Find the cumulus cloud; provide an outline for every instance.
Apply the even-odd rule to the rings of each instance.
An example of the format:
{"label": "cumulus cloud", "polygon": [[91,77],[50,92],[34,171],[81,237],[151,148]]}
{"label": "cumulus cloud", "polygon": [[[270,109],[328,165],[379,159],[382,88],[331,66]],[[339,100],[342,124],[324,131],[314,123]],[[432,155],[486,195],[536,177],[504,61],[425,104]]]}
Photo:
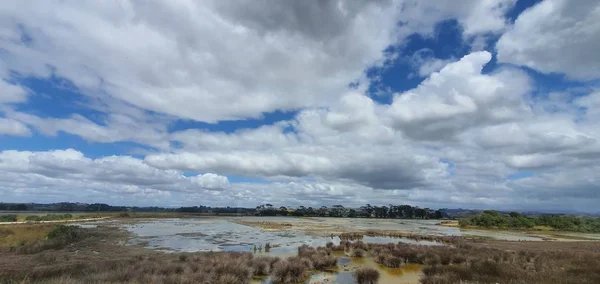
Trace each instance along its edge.
{"label": "cumulus cloud", "polygon": [[435,58],[432,49],[420,49],[410,56],[409,61],[413,66],[417,72],[417,75],[421,77],[428,77],[432,73],[438,71],[448,64],[457,60],[453,59],[441,59]]}
{"label": "cumulus cloud", "polygon": [[[133,142],[154,148],[136,157],[122,155],[94,157],[73,149],[40,151],[3,150],[0,154],[0,194],[14,201],[33,200],[55,201],[74,200],[130,204],[252,206],[267,202],[280,205],[365,204],[407,203],[435,207],[479,207],[506,208],[516,202],[531,209],[553,207],[565,209],[574,203],[591,210],[597,200],[597,162],[600,157],[600,94],[592,89],[549,93],[534,89],[533,79],[515,65],[523,65],[545,72],[561,72],[581,81],[598,78],[588,46],[594,46],[596,4],[588,1],[575,8],[553,0],[544,1],[522,14],[512,26],[503,17],[516,1],[405,1],[236,1],[179,2],[149,1],[88,2],[50,1],[29,5],[15,2],[0,6],[0,112],[0,134],[29,135],[33,131],[51,137],[63,132],[101,143]],[[409,34],[431,37],[436,24],[444,20],[456,20],[463,28],[463,39],[474,50],[485,49],[489,41],[504,33],[497,45],[499,60],[514,65],[499,65],[490,72],[481,71],[493,58],[489,51],[473,52],[461,58],[436,58],[427,50],[418,51],[408,62],[424,80],[414,88],[394,94],[389,104],[372,99],[367,92],[365,69],[384,65],[399,54],[385,53],[386,48],[402,46]],[[83,111],[51,117],[23,108],[31,91],[15,83],[28,76],[69,80],[77,91],[88,97],[79,101],[99,114],[92,117]],[[197,129],[175,130],[182,119],[208,122],[255,117],[272,110],[295,110],[296,116],[286,121],[226,132]],[[357,89],[347,88],[350,82],[359,82]],[[556,34],[571,40],[558,43]]]}
{"label": "cumulus cloud", "polygon": [[326,149],[316,149],[319,153],[308,154],[310,145],[297,149],[295,153],[290,153],[291,149],[282,149],[275,153],[238,152],[193,154],[189,153],[149,155],[144,161],[153,166],[166,169],[170,168],[199,171],[211,169],[217,172],[249,176],[300,178],[311,177],[338,180],[348,180],[379,189],[412,189],[428,184],[427,178],[432,178],[445,175],[445,166],[437,161],[421,157],[408,156],[401,153],[389,153],[387,158],[370,153],[364,154],[353,152],[348,148],[331,149],[330,154],[326,153]]}
{"label": "cumulus cloud", "polygon": [[0,45],[5,68],[26,76],[47,77],[51,75],[66,78],[85,93],[103,100],[119,100],[140,108],[183,118],[211,122],[260,116],[264,112],[327,105],[336,100],[350,82],[361,78],[364,69],[379,62],[383,57],[382,50],[402,37],[394,27],[399,9],[393,1],[355,1],[351,3],[336,1],[314,2],[242,1],[232,2],[210,1],[199,4],[194,1],[165,2],[161,1],[130,1],[87,3],[50,1],[33,5],[14,3],[0,7],[3,30]]}
{"label": "cumulus cloud", "polygon": [[[492,0],[488,1],[466,0],[455,1],[453,0],[434,1],[405,1],[402,17],[407,19],[411,29],[425,34],[433,32],[433,27],[429,21],[436,21],[455,19],[460,23],[464,30],[464,37],[470,37],[488,34],[496,34],[501,32],[505,29],[507,24],[504,16],[506,12],[514,6],[517,0]],[[414,20],[414,25],[409,23]]]}
{"label": "cumulus cloud", "polygon": [[182,172],[174,170],[163,170],[152,167],[135,158],[127,156],[111,156],[94,159],[86,157],[83,153],[72,149],[62,150],[42,151],[38,152],[7,150],[0,152],[0,187],[6,190],[27,191],[34,195],[38,193],[44,195],[47,191],[72,192],[78,191],[111,194],[152,194],[167,194],[171,192],[202,192],[213,190],[223,190],[229,187],[229,183],[226,177],[210,173],[187,177]]}
{"label": "cumulus cloud", "polygon": [[490,124],[513,120],[518,118],[529,110],[523,102],[523,97],[530,89],[527,75],[517,70],[506,69],[490,75],[481,74],[482,67],[490,61],[491,55],[488,51],[470,53],[457,62],[448,65],[438,72],[434,73],[415,89],[396,95],[389,111],[393,126],[401,130],[408,136],[416,139],[433,140],[449,139],[468,128],[484,124]]}
{"label": "cumulus cloud", "polygon": [[597,51],[597,47],[600,43],[600,2],[593,0],[578,1],[576,5],[566,0],[549,0],[543,1],[519,15],[514,24],[499,40],[496,45],[499,61],[530,67],[544,73],[562,73],[573,79],[580,80],[591,80],[600,78],[600,56]]}
{"label": "cumulus cloud", "polygon": [[0,118],[0,135],[23,136],[27,136],[31,135],[31,132],[27,126],[20,122],[15,120],[3,118]]}
{"label": "cumulus cloud", "polygon": [[46,77],[53,76],[67,79],[84,93],[106,103],[123,102],[139,108],[182,118],[211,122],[261,116],[263,112],[332,105],[345,91],[348,83],[361,79],[366,68],[379,65],[386,59],[383,50],[389,46],[401,43],[407,35],[417,32],[429,33],[440,20],[458,18],[469,35],[500,30],[503,19],[502,12],[514,1],[465,1],[464,5],[456,5],[454,0],[436,4],[420,1],[399,1],[328,1],[322,2],[236,1],[232,2],[210,1],[201,4],[191,1],[164,2],[160,1],[129,1],[89,3],[50,1],[28,5],[22,2],[3,5],[0,9],[2,24],[0,47],[4,52],[0,55],[4,63],[0,74],[15,72],[23,76]]}

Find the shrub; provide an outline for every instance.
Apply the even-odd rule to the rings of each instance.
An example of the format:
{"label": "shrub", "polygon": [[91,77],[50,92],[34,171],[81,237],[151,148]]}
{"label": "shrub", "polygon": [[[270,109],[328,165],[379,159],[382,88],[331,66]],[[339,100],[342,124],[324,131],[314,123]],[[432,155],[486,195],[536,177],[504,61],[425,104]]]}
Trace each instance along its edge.
{"label": "shrub", "polygon": [[316,253],[316,249],[305,244],[303,245],[298,247],[298,256],[301,257],[309,257],[313,254]]}
{"label": "shrub", "polygon": [[453,264],[457,264],[464,263],[466,261],[466,257],[463,255],[457,254],[452,256],[452,262]]}
{"label": "shrub", "polygon": [[41,220],[40,216],[35,215],[32,215],[28,216],[24,219],[27,221],[41,221]]}
{"label": "shrub", "polygon": [[379,255],[375,257],[375,262],[391,268],[397,268],[401,266],[403,262],[402,258],[394,256],[388,253],[384,254],[379,254]]}
{"label": "shrub", "polygon": [[68,213],[66,214],[56,214],[36,215],[31,215],[26,217],[25,220],[28,221],[32,221],[36,222],[43,221],[49,221],[66,220],[73,219],[73,215]]}
{"label": "shrub", "polygon": [[365,250],[360,248],[357,248],[353,250],[351,254],[352,257],[364,257],[366,256],[366,252]]}
{"label": "shrub", "polygon": [[354,277],[357,283],[358,284],[374,284],[378,283],[380,277],[380,273],[375,269],[371,268],[358,268],[353,274]]}
{"label": "shrub", "polygon": [[253,275],[258,276],[267,276],[269,273],[271,267],[270,258],[266,257],[257,257],[252,260],[252,265]]}
{"label": "shrub", "polygon": [[398,257],[392,256],[390,256],[386,258],[382,264],[385,266],[392,268],[397,268],[401,266],[402,264],[402,259]]}
{"label": "shrub", "polygon": [[337,245],[337,246],[332,247],[332,251],[343,251],[345,250],[345,246],[341,245]]}
{"label": "shrub", "polygon": [[236,259],[229,259],[220,257],[222,258],[216,258],[212,268],[214,273],[218,275],[222,275],[229,274],[234,276],[238,279],[249,279],[252,275],[252,269],[246,264],[247,262],[240,258]]}
{"label": "shrub", "polygon": [[361,241],[357,241],[352,244],[352,247],[357,249],[368,250],[369,248],[369,246],[365,243]]}
{"label": "shrub", "polygon": [[324,254],[313,254],[310,258],[312,265],[313,268],[318,270],[322,270],[326,268],[336,266],[337,264],[337,258],[333,256],[331,256]]}
{"label": "shrub", "polygon": [[0,222],[16,222],[17,220],[17,215],[0,215]]}
{"label": "shrub", "polygon": [[121,212],[123,213],[119,213],[118,217],[123,218],[128,218],[132,216],[130,214],[126,212]]}
{"label": "shrub", "polygon": [[304,262],[298,260],[298,258],[290,258],[287,260],[276,263],[272,274],[272,278],[274,283],[299,283],[306,280],[307,276],[307,272],[309,269]]}
{"label": "shrub", "polygon": [[231,274],[224,274],[220,276],[219,275],[217,283],[222,284],[233,284],[244,283],[245,281],[240,279],[236,276]]}
{"label": "shrub", "polygon": [[57,225],[49,232],[48,232],[47,236],[49,240],[56,239],[62,239],[68,241],[72,241],[78,239],[80,236],[79,232],[78,227],[75,226]]}

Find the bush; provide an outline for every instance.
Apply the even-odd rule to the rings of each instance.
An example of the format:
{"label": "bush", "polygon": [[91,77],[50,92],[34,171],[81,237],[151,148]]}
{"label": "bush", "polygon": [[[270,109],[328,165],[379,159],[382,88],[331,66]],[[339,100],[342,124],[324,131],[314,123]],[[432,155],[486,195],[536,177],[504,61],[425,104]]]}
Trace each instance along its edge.
{"label": "bush", "polygon": [[0,215],[0,222],[16,222],[17,220],[17,215]]}
{"label": "bush", "polygon": [[24,219],[27,221],[41,221],[41,220],[40,216],[35,215],[32,215],[28,216]]}
{"label": "bush", "polygon": [[269,272],[271,267],[270,258],[268,257],[257,257],[252,260],[252,265],[253,275],[258,276],[265,276],[269,275]]}
{"label": "bush", "polygon": [[334,256],[330,256],[326,254],[320,254],[318,253],[311,256],[310,259],[312,263],[313,268],[319,270],[324,270],[324,269],[329,267],[333,267],[337,265],[337,258]]}
{"label": "bush", "polygon": [[79,228],[75,226],[57,225],[49,232],[48,232],[47,236],[49,240],[57,239],[61,239],[67,241],[72,241],[76,240],[80,237]]}
{"label": "bush", "polygon": [[287,260],[276,263],[272,274],[272,278],[274,283],[299,283],[306,280],[309,268],[306,263],[297,258],[290,258]]}
{"label": "bush", "polygon": [[73,219],[73,215],[68,213],[66,214],[56,214],[36,215],[30,215],[25,218],[26,221],[32,221],[36,222],[43,221],[53,221],[66,220]]}
{"label": "bush", "polygon": [[357,283],[358,284],[374,284],[378,283],[380,277],[380,273],[375,269],[371,268],[358,268],[353,274],[354,277]]}
{"label": "bush", "polygon": [[403,261],[402,260],[401,258],[393,256],[389,256],[388,258],[387,256],[382,264],[385,266],[392,268],[397,268],[401,266]]}
{"label": "bush", "polygon": [[130,214],[126,212],[121,212],[123,213],[119,213],[118,217],[123,218],[128,218],[132,216]]}
{"label": "bush", "polygon": [[357,248],[353,250],[351,254],[352,257],[365,257],[366,255],[366,251],[360,248]]}

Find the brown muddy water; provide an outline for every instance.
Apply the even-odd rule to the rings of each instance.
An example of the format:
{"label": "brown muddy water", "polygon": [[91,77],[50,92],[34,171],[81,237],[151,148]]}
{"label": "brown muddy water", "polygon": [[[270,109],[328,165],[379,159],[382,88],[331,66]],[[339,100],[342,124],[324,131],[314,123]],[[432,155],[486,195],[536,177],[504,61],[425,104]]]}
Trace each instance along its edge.
{"label": "brown muddy water", "polygon": [[[380,272],[379,284],[414,284],[418,283],[421,276],[421,266],[417,264],[407,264],[399,268],[391,268],[385,267],[374,262],[373,258],[352,258],[341,256],[338,259],[338,266],[334,271],[322,272],[317,272],[311,276],[307,283],[312,284],[323,284],[327,283],[336,284],[354,284],[353,271],[358,268],[363,267],[374,268]],[[272,284],[270,277],[263,280],[254,280],[252,284]]]}

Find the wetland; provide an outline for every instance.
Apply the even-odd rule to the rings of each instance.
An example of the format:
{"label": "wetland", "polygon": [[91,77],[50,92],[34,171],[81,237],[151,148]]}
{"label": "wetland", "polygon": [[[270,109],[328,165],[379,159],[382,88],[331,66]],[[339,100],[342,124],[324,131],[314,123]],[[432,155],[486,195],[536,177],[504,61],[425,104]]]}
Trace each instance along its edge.
{"label": "wetland", "polygon": [[[41,223],[6,225],[0,226],[0,240],[2,244],[2,260],[0,264],[0,283],[127,283],[427,283],[591,283],[600,280],[600,248],[597,235],[559,232],[476,230],[438,225],[438,220],[407,220],[358,218],[224,217],[170,218],[114,218],[80,222],[75,226]],[[569,282],[575,274],[581,276],[578,282]],[[551,274],[554,282],[540,279]],[[59,236],[50,239],[50,234]]]}

